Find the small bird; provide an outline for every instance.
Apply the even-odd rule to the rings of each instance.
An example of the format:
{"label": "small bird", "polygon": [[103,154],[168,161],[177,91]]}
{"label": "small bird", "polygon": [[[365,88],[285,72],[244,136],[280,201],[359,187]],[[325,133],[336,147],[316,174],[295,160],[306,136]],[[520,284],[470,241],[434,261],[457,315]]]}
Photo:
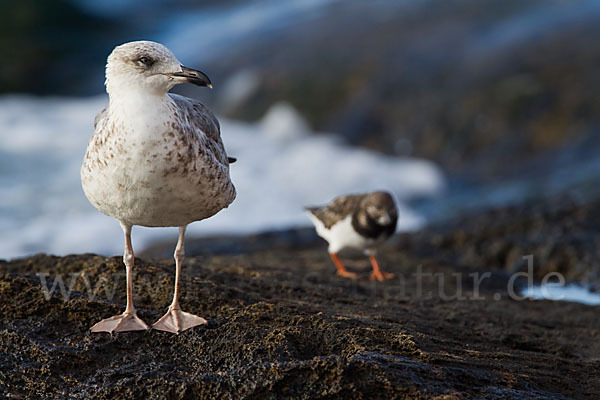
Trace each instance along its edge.
{"label": "small bird", "polygon": [[388,192],[382,191],[363,194],[345,195],[336,198],[327,205],[320,207],[306,207],[310,218],[315,226],[318,235],[326,240],[329,244],[329,254],[337,269],[337,274],[343,277],[354,279],[358,277],[356,273],[350,272],[345,268],[338,256],[338,252],[347,248],[363,249],[369,257],[372,267],[371,280],[383,281],[394,277],[391,273],[381,272],[376,257],[376,247],[390,237],[395,232],[398,218],[398,212],[394,199]]}
{"label": "small bird", "polygon": [[102,320],[91,328],[91,332],[117,332],[149,329],[146,323],[137,316],[133,303],[132,274],[135,259],[131,241],[132,226],[161,227],[171,226],[179,227],[179,235],[174,254],[175,264],[175,284],[173,300],[166,314],[152,325],[154,329],[176,333],[207,322],[202,318],[181,310],[178,300],[181,268],[184,258],[184,237],[187,224],[209,218],[232,203],[237,194],[229,174],[229,163],[236,160],[227,156],[221,139],[219,122],[207,108],[198,101],[167,92],[177,84],[188,82],[200,86],[212,88],[210,79],[202,72],[183,66],[168,48],[158,43],[147,41],[136,41],[117,46],[107,58],[105,87],[109,96],[109,103],[95,118],[95,130],[88,144],[81,170],[82,187],[89,201],[101,212],[118,220],[125,235],[124,263],[126,268],[127,304],[123,314]]}

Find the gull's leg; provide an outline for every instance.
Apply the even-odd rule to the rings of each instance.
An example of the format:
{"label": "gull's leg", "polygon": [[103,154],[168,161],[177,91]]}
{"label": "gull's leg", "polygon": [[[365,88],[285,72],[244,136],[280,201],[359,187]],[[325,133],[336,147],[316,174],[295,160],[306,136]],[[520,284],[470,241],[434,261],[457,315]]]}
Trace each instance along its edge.
{"label": "gull's leg", "polygon": [[186,227],[184,226],[179,228],[179,238],[174,255],[176,271],[175,278],[175,284],[173,300],[166,314],[153,324],[153,329],[161,330],[178,334],[183,331],[198,325],[206,324],[208,322],[205,319],[181,310],[178,301],[180,280],[181,268],[184,258],[184,238]]}
{"label": "gull's leg", "polygon": [[343,264],[336,253],[334,252],[329,253],[329,254],[337,269],[337,274],[343,277],[353,279],[357,279],[358,275],[355,273],[347,271]]}
{"label": "gull's leg", "polygon": [[390,279],[394,278],[394,274],[385,272],[382,272],[379,267],[378,263],[375,257],[375,253],[373,252],[369,252],[369,258],[373,269],[371,274],[370,276],[370,280],[374,280],[383,281],[386,279]]}
{"label": "gull's leg", "polygon": [[91,332],[117,332],[143,330],[147,330],[148,328],[144,321],[137,317],[133,303],[132,282],[132,270],[134,263],[134,255],[131,240],[131,230],[132,226],[120,223],[125,235],[125,246],[123,260],[126,267],[127,304],[123,314],[115,316],[102,320],[91,327]]}

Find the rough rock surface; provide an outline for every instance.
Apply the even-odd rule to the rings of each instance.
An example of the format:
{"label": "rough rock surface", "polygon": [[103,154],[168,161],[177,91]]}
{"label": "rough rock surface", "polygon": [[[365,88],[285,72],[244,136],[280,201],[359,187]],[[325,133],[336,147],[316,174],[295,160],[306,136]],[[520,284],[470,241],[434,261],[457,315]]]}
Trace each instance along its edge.
{"label": "rough rock surface", "polygon": [[[576,303],[511,299],[507,293],[509,276],[493,251],[481,250],[477,257],[461,256],[477,238],[486,243],[506,236],[500,228],[489,225],[439,228],[436,238],[432,230],[402,236],[382,252],[380,259],[383,268],[397,274],[396,279],[382,283],[368,282],[369,263],[360,255],[345,256],[348,268],[360,272],[365,279],[355,282],[337,277],[322,243],[262,249],[235,254],[206,254],[188,258],[184,270],[182,308],[208,318],[209,324],[175,335],[155,331],[92,335],[88,328],[99,320],[122,311],[124,304],[124,271],[120,257],[107,258],[89,254],[60,257],[41,255],[0,264],[0,394],[13,398],[273,398],[280,397],[305,398],[516,398],[547,399],[600,397],[600,308]],[[160,318],[171,300],[174,276],[172,260],[136,259],[135,300],[140,316],[149,324]],[[47,300],[42,287],[51,287],[58,276],[74,290],[65,300],[59,286]],[[583,211],[548,214],[548,224],[557,226],[580,215]],[[518,219],[520,214],[507,211],[503,216],[491,213],[480,221],[503,220],[510,224],[509,214]],[[477,293],[470,274],[492,272],[483,280]],[[529,253],[527,241],[522,241],[523,253]],[[561,241],[545,235],[548,241]]]}

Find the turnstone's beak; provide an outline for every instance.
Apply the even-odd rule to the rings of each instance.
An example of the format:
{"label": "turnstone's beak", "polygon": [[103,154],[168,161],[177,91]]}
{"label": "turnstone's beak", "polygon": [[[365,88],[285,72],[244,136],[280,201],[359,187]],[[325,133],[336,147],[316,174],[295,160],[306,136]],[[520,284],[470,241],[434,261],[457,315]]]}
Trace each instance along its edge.
{"label": "turnstone's beak", "polygon": [[196,70],[183,66],[181,66],[182,71],[180,72],[171,73],[170,76],[177,78],[178,81],[183,82],[191,83],[200,86],[204,86],[208,87],[212,89],[212,84],[210,80],[207,75],[200,71]]}
{"label": "turnstone's beak", "polygon": [[382,215],[377,218],[377,222],[378,224],[383,226],[388,225],[391,223],[392,219],[390,215],[386,210]]}

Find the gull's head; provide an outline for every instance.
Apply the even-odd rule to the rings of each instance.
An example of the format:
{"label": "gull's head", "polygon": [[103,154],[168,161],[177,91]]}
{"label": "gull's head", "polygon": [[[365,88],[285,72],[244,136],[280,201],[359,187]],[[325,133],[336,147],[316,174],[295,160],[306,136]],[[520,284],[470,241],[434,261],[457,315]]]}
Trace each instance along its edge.
{"label": "gull's head", "polygon": [[116,47],[108,57],[106,67],[106,87],[109,94],[126,91],[136,91],[151,94],[164,95],[174,86],[181,83],[190,83],[213,88],[209,78],[202,72],[183,66],[171,51],[163,45],[152,41],[137,41],[126,43]]}

